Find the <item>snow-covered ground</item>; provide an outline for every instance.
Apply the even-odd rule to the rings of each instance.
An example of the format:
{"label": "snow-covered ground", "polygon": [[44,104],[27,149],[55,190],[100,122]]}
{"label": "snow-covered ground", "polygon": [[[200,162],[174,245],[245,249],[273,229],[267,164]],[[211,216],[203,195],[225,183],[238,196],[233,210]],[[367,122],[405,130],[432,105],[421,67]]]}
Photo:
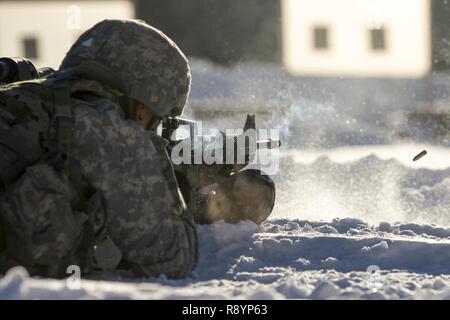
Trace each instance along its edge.
{"label": "snow-covered ground", "polygon": [[69,289],[65,280],[46,280],[29,278],[22,268],[12,269],[0,282],[0,298],[55,299],[89,298],[174,299],[279,299],[287,298],[346,299],[450,298],[450,277],[448,273],[450,261],[450,229],[416,224],[382,224],[372,227],[357,219],[340,219],[330,223],[293,220],[273,220],[261,227],[245,222],[233,226],[222,223],[201,227],[199,231],[201,246],[199,266],[190,279],[175,281],[164,279],[139,279],[133,282],[81,280],[81,289]]}
{"label": "snow-covered ground", "polygon": [[[278,202],[271,218],[262,227],[246,221],[234,226],[221,222],[199,228],[200,260],[197,268],[189,279],[174,281],[163,278],[130,280],[117,277],[112,281],[81,280],[81,289],[72,289],[66,280],[48,280],[28,277],[23,268],[12,269],[0,282],[0,298],[32,298],[57,299],[61,298],[202,299],[282,299],[286,298],[341,299],[450,299],[450,169],[446,169],[445,163],[450,156],[450,149],[416,145],[361,147],[323,151],[293,151],[285,153],[281,161]],[[428,155],[416,163],[411,163],[411,158],[424,148],[428,150]]]}
{"label": "snow-covered ground", "polygon": [[[435,145],[423,145],[421,140],[399,141],[398,129],[405,126],[419,138],[421,129],[409,126],[399,114],[421,101],[421,81],[338,79],[294,79],[273,66],[243,66],[232,69],[217,68],[205,63],[193,63],[193,87],[187,116],[207,117],[205,126],[226,128],[243,125],[246,111],[261,111],[256,120],[259,128],[280,128],[283,147],[279,173],[274,177],[277,183],[277,200],[273,215],[261,227],[246,221],[233,226],[222,222],[199,227],[200,254],[198,266],[189,279],[174,281],[162,277],[155,279],[125,279],[115,275],[105,275],[105,281],[95,281],[82,278],[80,289],[74,289],[71,281],[30,278],[23,269],[13,269],[0,280],[0,299],[19,298],[64,299],[68,298],[195,299],[274,299],[295,298],[328,299],[450,299],[450,140],[436,139]],[[411,159],[424,148],[429,153],[416,163]]]}
{"label": "snow-covered ground", "polygon": [[[296,219],[321,220],[330,221],[335,218],[357,218],[374,225],[384,221],[392,223],[399,222],[432,223],[450,227],[450,148],[427,145],[378,145],[376,146],[357,146],[317,151],[288,151],[282,156],[277,180],[278,184],[277,205],[275,209],[275,216]],[[413,163],[412,158],[423,150],[428,150],[428,155]]]}

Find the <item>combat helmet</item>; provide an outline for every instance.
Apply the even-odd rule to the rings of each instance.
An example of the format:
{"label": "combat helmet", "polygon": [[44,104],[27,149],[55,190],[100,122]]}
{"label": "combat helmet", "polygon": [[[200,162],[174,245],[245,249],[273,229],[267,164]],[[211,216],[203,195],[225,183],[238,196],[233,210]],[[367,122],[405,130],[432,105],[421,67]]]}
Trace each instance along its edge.
{"label": "combat helmet", "polygon": [[190,88],[191,76],[187,59],[175,43],[159,30],[139,20],[117,20],[103,20],[82,34],[67,53],[61,65],[60,70],[72,68],[91,63],[101,66],[110,72],[110,77],[119,78],[126,95],[144,104],[154,114],[160,117],[181,115],[185,106]]}

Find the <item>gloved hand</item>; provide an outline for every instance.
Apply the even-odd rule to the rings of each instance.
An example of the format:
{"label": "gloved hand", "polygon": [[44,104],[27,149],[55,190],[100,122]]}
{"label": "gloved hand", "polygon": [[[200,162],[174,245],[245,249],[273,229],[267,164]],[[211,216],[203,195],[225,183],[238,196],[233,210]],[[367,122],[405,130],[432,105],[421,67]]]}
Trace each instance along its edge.
{"label": "gloved hand", "polygon": [[219,220],[224,220],[229,223],[237,223],[244,220],[251,220],[258,224],[266,220],[272,211],[275,199],[275,188],[274,183],[268,176],[264,175],[258,170],[245,170],[236,173],[215,183],[202,188],[198,192],[198,219],[197,223],[203,224],[212,223]]}

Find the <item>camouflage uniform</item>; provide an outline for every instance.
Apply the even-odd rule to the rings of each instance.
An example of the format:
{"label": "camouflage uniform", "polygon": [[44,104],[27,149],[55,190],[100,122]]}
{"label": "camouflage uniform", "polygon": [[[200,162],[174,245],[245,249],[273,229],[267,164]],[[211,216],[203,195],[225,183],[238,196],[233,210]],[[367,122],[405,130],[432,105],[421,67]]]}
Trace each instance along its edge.
{"label": "camouflage uniform", "polygon": [[[10,153],[5,161],[0,161],[0,169],[5,171],[13,158],[26,164],[26,170],[1,194],[0,215],[6,236],[6,247],[0,258],[1,272],[15,264],[23,264],[31,273],[52,276],[63,276],[68,265],[79,265],[85,273],[98,269],[112,269],[123,266],[140,276],[156,276],[162,274],[172,278],[185,277],[191,272],[197,262],[197,246],[196,229],[191,212],[186,207],[177,185],[172,166],[166,151],[166,141],[153,132],[144,130],[134,121],[127,119],[128,110],[124,98],[131,97],[143,103],[158,116],[176,115],[182,112],[190,84],[190,76],[179,79],[176,70],[182,69],[182,58],[179,66],[168,66],[164,58],[180,50],[159,31],[153,29],[151,35],[163,44],[152,52],[147,51],[141,67],[144,73],[151,67],[153,80],[148,87],[137,80],[148,81],[144,76],[129,77],[122,87],[105,85],[110,79],[100,82],[101,74],[87,79],[76,74],[68,77],[72,118],[70,145],[64,163],[74,164],[69,171],[51,151],[57,143],[53,101],[55,79],[12,84],[0,88],[0,155]],[[74,60],[90,61],[96,58],[77,48],[79,42],[86,48],[96,47],[96,33],[106,28],[106,36],[119,34],[129,40],[129,32],[136,32],[136,28],[151,28],[139,22],[111,20],[101,23],[80,37],[63,62],[62,71],[78,65]],[[23,147],[19,150],[8,144],[8,139],[1,139],[2,130],[9,133],[9,142],[17,135],[17,143]],[[109,74],[119,74],[124,67],[119,64],[107,66]],[[164,85],[159,86],[161,75],[156,74],[157,64],[162,66]],[[152,41],[139,49],[154,45]],[[116,26],[124,32],[114,32]],[[127,67],[135,68],[132,61]],[[108,65],[106,59],[100,65]],[[189,72],[186,61],[185,72]]]}

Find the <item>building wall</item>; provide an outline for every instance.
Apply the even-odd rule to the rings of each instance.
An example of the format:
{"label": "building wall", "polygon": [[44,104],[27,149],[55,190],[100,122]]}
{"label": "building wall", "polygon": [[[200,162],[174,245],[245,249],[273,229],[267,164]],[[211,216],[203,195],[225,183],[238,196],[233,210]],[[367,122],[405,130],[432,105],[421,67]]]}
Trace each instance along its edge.
{"label": "building wall", "polygon": [[433,69],[436,71],[443,71],[450,72],[450,2],[447,0],[432,0],[432,40],[433,38],[432,53]]}
{"label": "building wall", "polygon": [[377,77],[397,77],[414,78],[421,77],[429,72],[431,64],[431,31],[430,4],[429,0],[293,0],[282,0],[283,42],[283,61],[288,71],[295,75]]}
{"label": "building wall", "polygon": [[134,18],[134,6],[132,2],[127,0],[103,1],[93,1],[0,1],[0,56],[26,56],[25,46],[28,46],[29,57],[37,67],[49,66],[54,68],[58,67],[66,52],[81,33],[96,23],[106,18]]}

